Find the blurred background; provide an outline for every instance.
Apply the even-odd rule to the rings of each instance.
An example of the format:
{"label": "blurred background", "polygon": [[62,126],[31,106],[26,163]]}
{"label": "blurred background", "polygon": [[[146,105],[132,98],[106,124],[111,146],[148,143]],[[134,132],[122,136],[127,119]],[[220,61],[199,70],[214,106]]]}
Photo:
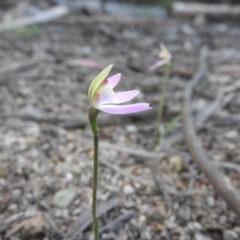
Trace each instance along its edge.
{"label": "blurred background", "polygon": [[[195,131],[209,159],[209,169],[216,169],[238,195],[240,186],[240,143],[239,139],[240,105],[240,6],[238,0],[192,1],[151,0],[108,1],[54,0],[28,1],[0,0],[0,240],[11,239],[75,240],[92,239],[91,200],[92,161],[93,155],[92,136],[87,117],[89,105],[87,94],[90,83],[103,68],[110,64],[114,64],[111,75],[122,72],[122,79],[115,91],[138,89],[142,92],[133,101],[150,103],[153,110],[131,115],[119,116],[100,113],[98,118],[100,139],[99,148],[99,181],[98,204],[101,239],[110,240],[240,240],[239,217],[216,191],[211,182],[199,168],[186,144],[183,132],[182,109],[187,87],[200,68],[199,57],[202,49],[208,49],[205,61],[208,70],[204,72],[204,79],[195,87],[191,103]],[[158,60],[159,43],[164,43],[172,55],[171,69],[167,83],[166,100],[161,125],[156,127],[157,112],[164,76],[164,67],[149,72],[149,67]],[[156,139],[160,136],[160,145],[156,146]]]}

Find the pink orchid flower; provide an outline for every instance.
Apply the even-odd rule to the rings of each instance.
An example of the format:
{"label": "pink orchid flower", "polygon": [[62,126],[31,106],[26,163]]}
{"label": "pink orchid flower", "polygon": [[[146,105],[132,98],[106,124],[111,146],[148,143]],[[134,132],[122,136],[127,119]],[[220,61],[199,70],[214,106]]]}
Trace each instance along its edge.
{"label": "pink orchid flower", "polygon": [[166,48],[164,44],[160,44],[160,51],[158,56],[159,58],[159,60],[155,63],[149,67],[149,71],[152,71],[170,62],[172,57],[170,53],[167,48]]}
{"label": "pink orchid flower", "polygon": [[94,79],[89,88],[88,95],[89,101],[92,107],[104,112],[112,114],[126,114],[144,111],[152,108],[146,103],[138,103],[126,105],[116,105],[132,100],[139,92],[139,90],[135,90],[120,92],[114,92],[113,90],[120,80],[121,74],[119,73],[108,78],[107,77],[112,68],[113,65],[109,65]]}

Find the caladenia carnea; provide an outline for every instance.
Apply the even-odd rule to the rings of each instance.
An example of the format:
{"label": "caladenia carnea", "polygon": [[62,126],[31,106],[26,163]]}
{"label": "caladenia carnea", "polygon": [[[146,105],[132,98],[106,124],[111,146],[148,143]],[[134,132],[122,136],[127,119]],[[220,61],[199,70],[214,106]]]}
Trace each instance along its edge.
{"label": "caladenia carnea", "polygon": [[[151,66],[149,68],[150,71],[152,71],[162,66],[166,67],[165,68],[164,73],[164,77],[163,82],[161,88],[161,97],[159,101],[157,113],[157,118],[156,127],[158,136],[156,141],[156,145],[154,146],[158,146],[162,137],[163,136],[167,133],[166,132],[165,130],[160,136],[159,133],[159,127],[161,126],[162,118],[163,111],[165,103],[167,88],[167,82],[168,82],[171,65],[171,59],[172,57],[170,53],[164,44],[160,44],[160,51],[158,56],[159,60]],[[168,128],[165,129],[169,129],[169,126]]]}
{"label": "caladenia carnea", "polygon": [[147,110],[151,108],[148,103],[139,103],[124,105],[117,105],[123,103],[124,103],[133,99],[139,92],[139,90],[135,90],[119,92],[114,92],[113,90],[120,80],[122,74],[118,73],[110,77],[107,77],[111,70],[114,65],[109,65],[94,79],[89,88],[88,95],[90,106],[88,113],[88,115],[94,139],[94,153],[93,174],[92,189],[93,187],[92,202],[92,211],[93,223],[94,239],[97,240],[99,236],[98,231],[98,221],[96,209],[97,197],[97,190],[98,168],[98,134],[97,117],[100,111],[112,114],[127,114],[139,112]]}

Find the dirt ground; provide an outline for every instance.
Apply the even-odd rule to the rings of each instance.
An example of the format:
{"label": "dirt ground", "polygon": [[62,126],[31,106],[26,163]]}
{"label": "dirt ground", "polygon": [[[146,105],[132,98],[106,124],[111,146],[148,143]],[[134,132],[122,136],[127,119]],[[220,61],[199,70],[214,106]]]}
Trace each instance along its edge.
{"label": "dirt ground", "polygon": [[[168,83],[167,99],[163,117],[164,126],[181,112],[184,90],[197,70],[200,50],[203,46],[209,47],[208,58],[209,71],[203,82],[197,86],[191,104],[198,135],[214,167],[219,169],[233,189],[240,190],[240,143],[239,139],[240,105],[240,25],[233,22],[221,21],[212,21],[199,17],[192,19],[183,19],[172,17],[159,19],[117,18],[92,14],[90,11],[71,11],[71,13],[55,21],[18,30],[0,32],[0,225],[0,239],[20,240],[24,239],[65,240],[92,239],[91,199],[92,159],[93,155],[91,130],[87,121],[87,111],[89,107],[87,96],[88,87],[95,76],[108,64],[115,64],[112,73],[122,72],[122,79],[116,90],[141,89],[135,102],[149,102],[153,109],[144,113],[125,116],[115,116],[101,113],[99,117],[99,126],[101,140],[99,146],[100,151],[98,204],[101,240],[126,240],[240,240],[239,219],[216,192],[203,173],[198,169],[187,148],[183,137],[181,121],[176,123],[172,130],[161,142],[161,148],[153,149],[156,137],[155,127],[161,84],[163,80],[163,68],[150,73],[147,68],[156,61],[160,42],[164,43],[173,55],[171,73]],[[214,111],[206,118],[206,111],[215,106]]]}

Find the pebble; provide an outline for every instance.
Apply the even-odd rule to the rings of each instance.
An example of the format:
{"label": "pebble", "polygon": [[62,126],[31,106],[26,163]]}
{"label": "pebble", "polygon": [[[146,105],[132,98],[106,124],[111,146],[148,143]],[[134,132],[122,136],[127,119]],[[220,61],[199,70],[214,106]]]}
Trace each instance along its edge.
{"label": "pebble", "polygon": [[9,211],[13,211],[17,210],[17,206],[18,208],[17,204],[11,204],[8,208]]}
{"label": "pebble", "polygon": [[60,190],[55,193],[52,201],[53,205],[57,206],[58,207],[64,208],[69,206],[75,197],[77,193],[75,189],[64,189]]}
{"label": "pebble", "polygon": [[123,193],[127,195],[133,194],[135,191],[135,190],[132,185],[128,184],[130,185],[125,185],[123,188]]}
{"label": "pebble", "polygon": [[183,161],[181,157],[177,156],[173,156],[169,158],[170,163],[173,170],[177,172],[180,172],[182,170],[183,166]]}
{"label": "pebble", "polygon": [[208,196],[207,199],[207,203],[209,207],[213,207],[215,204],[215,198],[212,196]]}
{"label": "pebble", "polygon": [[200,233],[196,233],[194,236],[193,240],[212,240],[210,238]]}
{"label": "pebble", "polygon": [[71,172],[67,172],[65,177],[67,181],[72,181],[74,177],[72,173]]}
{"label": "pebble", "polygon": [[81,208],[77,208],[73,210],[73,215],[79,215],[82,211],[82,209]]}
{"label": "pebble", "polygon": [[223,234],[223,240],[239,240],[240,237],[239,237],[237,233],[232,230],[225,230]]}
{"label": "pebble", "polygon": [[187,231],[191,234],[201,232],[203,229],[202,225],[197,222],[188,222],[187,227]]}
{"label": "pebble", "polygon": [[127,125],[126,127],[126,131],[129,133],[133,133],[137,131],[137,127],[134,125]]}
{"label": "pebble", "polygon": [[19,189],[14,189],[12,192],[12,198],[16,200],[20,198],[21,194],[21,190]]}
{"label": "pebble", "polygon": [[238,132],[235,130],[231,130],[233,131],[227,131],[229,132],[225,133],[226,138],[230,139],[238,137]]}

